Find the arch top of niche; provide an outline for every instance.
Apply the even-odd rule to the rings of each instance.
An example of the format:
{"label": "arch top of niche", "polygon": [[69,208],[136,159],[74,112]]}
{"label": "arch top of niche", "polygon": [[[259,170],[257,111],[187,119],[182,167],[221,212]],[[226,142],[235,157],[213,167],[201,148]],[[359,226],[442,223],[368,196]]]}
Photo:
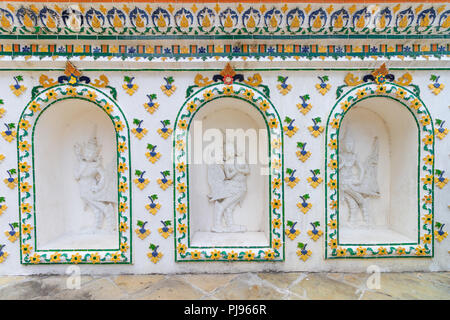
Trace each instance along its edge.
{"label": "arch top of niche", "polygon": [[[33,95],[32,100],[28,102],[19,119],[17,139],[18,165],[19,208],[21,263],[26,265],[37,264],[128,264],[132,263],[132,246],[130,225],[131,221],[131,179],[129,126],[125,115],[115,100],[106,93],[96,87],[78,82],[73,84],[63,83],[47,87]],[[118,212],[118,225],[117,230],[118,244],[117,248],[107,249],[100,248],[90,249],[81,248],[73,249],[39,249],[36,235],[39,231],[36,227],[36,195],[40,192],[36,188],[34,170],[35,155],[34,151],[34,132],[41,116],[45,112],[51,112],[53,104],[64,102],[69,99],[83,100],[90,103],[104,112],[111,121],[114,127],[117,150],[117,162],[125,164],[125,170],[117,170],[117,181],[118,203],[124,204]],[[27,162],[28,166],[20,165]]]}
{"label": "arch top of niche", "polygon": [[[377,258],[432,257],[434,253],[434,157],[434,128],[430,113],[420,97],[413,91],[408,88],[392,82],[386,82],[381,84],[373,83],[367,83],[356,86],[339,98],[330,111],[327,122],[325,148],[325,171],[326,177],[325,196],[326,200],[325,215],[326,226],[325,237],[325,258],[329,259],[344,258]],[[341,243],[339,239],[339,150],[341,146],[339,139],[339,133],[343,119],[360,102],[364,101],[368,102],[372,98],[385,99],[390,103],[395,103],[408,111],[404,114],[413,118],[418,130],[413,133],[417,140],[417,153],[411,156],[417,160],[417,208],[417,212],[414,217],[417,224],[417,233],[414,237],[415,241],[389,243],[383,241],[371,243]],[[427,240],[431,237],[431,241]]]}
{"label": "arch top of niche", "polygon": [[[179,110],[174,127],[173,157],[174,165],[173,169],[174,181],[175,260],[179,262],[190,261],[284,261],[284,187],[282,182],[284,178],[283,167],[283,135],[282,122],[276,109],[268,97],[256,88],[247,84],[234,82],[230,84],[220,82],[205,86],[190,95]],[[269,218],[267,222],[270,237],[268,245],[223,246],[207,247],[193,246],[190,237],[190,215],[195,213],[190,211],[189,200],[189,169],[188,156],[189,142],[188,138],[190,125],[200,109],[208,107],[208,103],[223,98],[239,99],[255,109],[264,121],[267,130],[269,163],[268,167],[269,193],[268,202]]]}

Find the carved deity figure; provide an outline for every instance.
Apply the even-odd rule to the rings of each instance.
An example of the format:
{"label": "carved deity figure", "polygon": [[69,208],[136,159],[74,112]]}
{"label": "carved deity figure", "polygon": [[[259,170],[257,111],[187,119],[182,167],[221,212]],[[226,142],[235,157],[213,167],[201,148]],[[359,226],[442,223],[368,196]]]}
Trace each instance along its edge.
{"label": "carved deity figure", "polygon": [[244,153],[240,151],[236,151],[234,140],[228,139],[224,145],[224,159],[223,163],[216,163],[208,165],[208,181],[210,188],[209,200],[214,202],[214,218],[212,232],[246,232],[246,226],[234,224],[233,212],[236,206],[241,204],[245,197],[247,190],[247,177],[250,172],[249,165],[246,163]]}
{"label": "carved deity figure", "polygon": [[363,223],[368,226],[371,223],[367,208],[367,197],[379,197],[380,195],[377,176],[378,158],[379,149],[378,144],[378,137],[374,138],[371,151],[364,163],[359,160],[356,152],[353,138],[349,135],[344,135],[343,144],[340,150],[339,159],[339,174],[340,190],[343,201],[347,204],[349,217],[350,226],[356,226],[358,212],[361,214]]}
{"label": "carved deity figure", "polygon": [[98,143],[95,133],[86,143],[81,144],[77,142],[74,146],[75,154],[77,158],[77,165],[74,176],[76,181],[78,182],[81,200],[83,201],[85,211],[89,210],[94,214],[95,220],[95,228],[89,229],[100,230],[108,228],[115,230],[116,229],[114,204],[117,204],[117,196],[113,189],[112,175],[105,170],[102,163],[102,158],[100,154],[101,147]]}

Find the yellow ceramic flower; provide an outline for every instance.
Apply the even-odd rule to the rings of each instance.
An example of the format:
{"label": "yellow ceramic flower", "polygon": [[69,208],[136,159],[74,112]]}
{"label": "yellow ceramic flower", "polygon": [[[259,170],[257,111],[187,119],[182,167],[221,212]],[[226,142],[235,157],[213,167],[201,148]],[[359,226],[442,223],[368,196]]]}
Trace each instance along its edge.
{"label": "yellow ceramic flower", "polygon": [[121,252],[125,252],[128,251],[129,247],[127,243],[125,242],[126,243],[121,243],[119,248]]}
{"label": "yellow ceramic flower", "polygon": [[195,250],[191,252],[191,255],[192,259],[197,260],[199,260],[201,257],[201,252],[197,250]]}
{"label": "yellow ceramic flower", "polygon": [[122,122],[123,121],[118,120],[116,121],[115,122],[115,128],[117,132],[119,132],[123,130],[124,126]]}
{"label": "yellow ceramic flower", "polygon": [[279,189],[281,186],[281,179],[277,178],[274,178],[272,181],[272,188],[277,189]]}
{"label": "yellow ceramic flower", "polygon": [[253,97],[254,96],[254,92],[252,90],[246,89],[243,93],[243,95],[246,99],[251,100]]}
{"label": "yellow ceramic flower", "polygon": [[179,254],[185,254],[187,249],[186,245],[182,244],[178,244],[177,246],[177,250]]}
{"label": "yellow ceramic flower", "polygon": [[281,206],[281,201],[279,199],[275,199],[271,202],[272,208],[277,209],[279,209]]}
{"label": "yellow ceramic flower", "polygon": [[335,139],[331,139],[329,143],[328,142],[328,146],[332,149],[337,149],[337,140]]}
{"label": "yellow ceramic flower", "polygon": [[149,179],[144,179],[136,178],[135,177],[134,182],[139,189],[142,190],[147,186],[150,181]]}
{"label": "yellow ceramic flower", "polygon": [[194,113],[197,107],[197,104],[193,101],[189,102],[187,105],[187,109],[190,113]]}
{"label": "yellow ceramic flower", "polygon": [[237,260],[238,258],[238,254],[234,251],[233,250],[231,251],[227,254],[227,259],[230,260]]}
{"label": "yellow ceramic flower", "polygon": [[18,146],[21,151],[29,151],[31,146],[27,141],[22,141],[21,143],[20,141]]}
{"label": "yellow ceramic flower", "polygon": [[22,203],[21,205],[21,209],[22,213],[30,213],[32,208],[32,206],[30,204],[26,203]]}
{"label": "yellow ceramic flower", "polygon": [[383,85],[378,85],[376,91],[377,94],[385,94],[386,92],[386,87]]}
{"label": "yellow ceramic flower", "polygon": [[5,109],[0,107],[0,118],[2,118],[6,111]]}
{"label": "yellow ceramic flower", "polygon": [[422,219],[425,224],[431,224],[433,220],[433,218],[432,214],[427,214],[423,216]]}
{"label": "yellow ceramic flower", "polygon": [[406,253],[406,249],[402,247],[398,247],[396,250],[396,253],[399,255],[404,255]]}
{"label": "yellow ceramic flower", "polygon": [[334,179],[330,179],[330,180],[327,185],[331,188],[329,189],[336,189],[337,185],[337,181]]}
{"label": "yellow ceramic flower", "polygon": [[264,112],[270,108],[270,105],[268,101],[266,100],[264,100],[260,102],[259,105],[260,110]]}
{"label": "yellow ceramic flower", "polygon": [[292,137],[298,130],[299,129],[295,126],[288,127],[290,126],[284,126],[283,129],[287,136]]}
{"label": "yellow ceramic flower", "polygon": [[127,207],[126,203],[122,202],[120,202],[118,206],[118,208],[119,212],[123,212],[122,213],[126,211],[128,209],[128,205]]}
{"label": "yellow ceramic flower", "polygon": [[336,255],[339,257],[345,256],[347,252],[348,251],[344,248],[337,248],[336,251]]}
{"label": "yellow ceramic flower", "polygon": [[417,248],[416,246],[415,253],[416,255],[421,256],[426,255],[426,251],[425,248],[421,247],[423,246],[418,246]]}
{"label": "yellow ceramic flower", "polygon": [[423,162],[424,160],[425,164],[430,165],[434,164],[433,163],[434,156],[432,155],[426,155],[423,159]]}
{"label": "yellow ceramic flower", "polygon": [[379,247],[378,250],[378,255],[387,255],[387,249],[384,247]]}
{"label": "yellow ceramic flower", "polygon": [[429,145],[433,144],[433,139],[434,141],[433,135],[429,135],[425,136],[422,140],[425,144]]}
{"label": "yellow ceramic flower", "polygon": [[401,88],[397,88],[396,93],[397,97],[398,97],[402,99],[404,99],[405,96],[407,92],[403,89]]}
{"label": "yellow ceramic flower", "polygon": [[232,95],[234,92],[234,90],[232,86],[225,86],[223,89],[223,94],[228,95]]}
{"label": "yellow ceramic flower", "polygon": [[255,253],[254,255],[254,253],[250,251],[246,251],[244,254],[244,258],[243,256],[244,260],[245,260],[249,261],[254,260]]}
{"label": "yellow ceramic flower", "polygon": [[175,147],[179,150],[184,150],[185,146],[185,142],[182,140],[177,140],[176,143]]}
{"label": "yellow ceramic flower", "polygon": [[365,256],[367,251],[367,249],[360,246],[360,247],[357,248],[356,251],[357,256]]}
{"label": "yellow ceramic flower", "polygon": [[186,130],[187,128],[187,124],[186,120],[179,120],[178,124],[178,128],[182,130]]}
{"label": "yellow ceramic flower", "polygon": [[89,260],[91,263],[96,264],[94,263],[99,263],[100,261],[100,257],[98,253],[94,253],[90,255]]}
{"label": "yellow ceramic flower", "polygon": [[187,229],[187,226],[184,224],[179,224],[177,228],[179,233],[186,233]]}
{"label": "yellow ceramic flower", "polygon": [[48,100],[55,99],[56,99],[57,95],[58,94],[54,91],[56,90],[51,89],[47,91],[46,94]]}
{"label": "yellow ceramic flower", "polygon": [[33,264],[38,264],[40,261],[41,256],[35,253],[30,257],[30,262]]}
{"label": "yellow ceramic flower", "polygon": [[124,182],[120,182],[118,188],[120,193],[121,191],[122,193],[127,191],[128,189],[128,184]]}
{"label": "yellow ceramic flower", "polygon": [[95,101],[96,97],[97,99],[97,94],[93,91],[89,90],[86,92],[86,96],[89,100],[94,101]]}
{"label": "yellow ceramic flower", "polygon": [[431,204],[433,200],[431,195],[425,195],[424,198],[421,199],[427,204]]}
{"label": "yellow ceramic flower", "polygon": [[110,256],[111,261],[115,263],[120,262],[121,258],[121,253],[119,252],[118,252],[111,254],[111,258]]}
{"label": "yellow ceramic flower", "polygon": [[356,93],[357,99],[361,99],[367,96],[367,93],[365,89],[358,89]]}
{"label": "yellow ceramic flower", "polygon": [[424,183],[425,184],[431,184],[433,181],[433,175],[426,175],[426,176],[421,178],[421,179]]}
{"label": "yellow ceramic flower", "polygon": [[422,105],[420,101],[416,98],[417,99],[413,99],[410,103],[410,107],[415,110],[418,110]]}
{"label": "yellow ceramic flower", "polygon": [[119,226],[119,231],[122,232],[126,232],[128,229],[128,224],[125,222],[121,222]]}
{"label": "yellow ceramic flower", "polygon": [[333,219],[334,220],[330,220],[328,223],[329,228],[330,226],[330,229],[336,229],[337,227],[337,220]]}
{"label": "yellow ceramic flower", "polygon": [[348,110],[348,109],[351,105],[351,103],[350,102],[346,100],[347,101],[344,101],[340,103],[341,107],[341,108],[344,112]]}
{"label": "yellow ceramic flower", "polygon": [[40,104],[36,103],[38,102],[33,101],[30,105],[29,107],[31,111],[32,110],[34,112],[40,111],[41,110],[40,108]]}
{"label": "yellow ceramic flower", "polygon": [[330,240],[328,244],[331,249],[336,249],[337,247],[337,240],[335,239],[331,239],[333,240]]}
{"label": "yellow ceramic flower", "polygon": [[61,261],[61,253],[55,253],[51,255],[50,258],[50,262],[53,263],[57,263]]}
{"label": "yellow ceramic flower", "polygon": [[180,204],[178,204],[177,209],[177,210],[180,214],[184,214],[188,211],[187,210],[186,204],[182,203]]}
{"label": "yellow ceramic flower", "polygon": [[2,154],[0,154],[0,162],[2,162],[5,158],[6,157]]}
{"label": "yellow ceramic flower", "polygon": [[269,124],[269,127],[273,129],[273,128],[277,128],[278,126],[278,122],[275,118],[271,118],[269,121],[268,126]]}
{"label": "yellow ceramic flower", "polygon": [[281,247],[282,243],[281,239],[277,238],[273,240],[272,243],[272,247],[276,249],[279,249]]}
{"label": "yellow ceramic flower", "polygon": [[118,166],[117,170],[119,171],[117,172],[123,173],[129,168],[126,165],[126,163],[119,163]]}
{"label": "yellow ceramic flower", "polygon": [[334,118],[330,123],[330,124],[334,129],[338,129],[340,124],[340,120],[336,118]]}
{"label": "yellow ceramic flower", "polygon": [[30,191],[30,190],[32,186],[27,182],[22,182],[20,185],[20,191],[25,193]]}
{"label": "yellow ceramic flower", "polygon": [[422,242],[427,244],[431,243],[432,237],[432,235],[430,234],[425,234],[420,238],[422,241]]}
{"label": "yellow ceramic flower", "polygon": [[423,126],[426,126],[430,124],[431,122],[431,120],[429,116],[427,115],[425,115],[421,117],[420,121]]}
{"label": "yellow ceramic flower", "polygon": [[71,86],[69,86],[68,88],[67,86],[66,93],[67,95],[72,96],[76,96],[77,94],[76,88]]}
{"label": "yellow ceramic flower", "polygon": [[184,172],[186,169],[185,163],[183,162],[179,163],[178,163],[176,167],[177,171],[182,172]]}
{"label": "yellow ceramic flower", "polygon": [[221,258],[221,252],[218,250],[213,250],[211,253],[211,259],[213,260],[217,260]]}
{"label": "yellow ceramic flower", "polygon": [[265,253],[265,259],[268,260],[273,260],[275,258],[275,254],[273,250],[269,249],[270,250],[266,250]]}
{"label": "yellow ceramic flower", "polygon": [[126,143],[124,142],[119,142],[118,145],[118,152],[121,153],[125,152],[128,149]]}
{"label": "yellow ceramic flower", "polygon": [[279,219],[273,219],[272,222],[273,228],[280,228],[281,226],[281,220]]}
{"label": "yellow ceramic flower", "polygon": [[24,119],[22,119],[20,120],[18,125],[19,129],[28,130],[31,126],[30,122]]}

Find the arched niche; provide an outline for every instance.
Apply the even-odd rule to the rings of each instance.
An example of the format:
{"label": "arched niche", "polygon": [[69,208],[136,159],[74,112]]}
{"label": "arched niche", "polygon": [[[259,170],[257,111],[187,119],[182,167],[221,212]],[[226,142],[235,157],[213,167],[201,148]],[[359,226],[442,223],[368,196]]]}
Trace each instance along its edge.
{"label": "arched niche", "polygon": [[[175,123],[173,152],[174,168],[174,206],[176,261],[282,261],[284,257],[284,230],[283,139],[281,121],[277,112],[267,96],[254,87],[238,83],[228,84],[219,83],[206,86],[191,94],[180,109]],[[249,165],[246,186],[247,192],[240,205],[236,205],[232,211],[236,229],[220,232],[212,229],[215,202],[211,203],[208,195],[214,193],[208,178],[211,167],[200,158],[200,162],[192,156],[203,152],[202,135],[213,128],[219,131],[239,128],[258,132],[256,142],[260,147],[255,151],[245,149],[246,160]],[[261,153],[262,157],[257,156],[256,164],[250,160],[256,153]],[[218,171],[220,175],[226,175],[224,167]]]}
{"label": "arched niche", "polygon": [[[354,178],[363,175],[363,181],[354,190],[361,191],[360,195],[365,203],[352,210],[348,202],[355,202],[356,195],[351,195],[352,190],[346,191],[344,184],[345,177],[339,171],[339,241],[345,244],[408,243],[413,243],[417,242],[418,224],[417,217],[418,205],[417,201],[418,193],[417,187],[418,175],[418,125],[408,109],[395,100],[382,97],[374,97],[362,101],[355,104],[342,121],[339,136],[340,157],[339,162],[341,168],[345,159],[341,156],[345,151],[345,144],[349,142],[354,144],[355,161],[360,163],[361,168],[352,168]],[[362,210],[366,210],[366,220],[363,215]]]}
{"label": "arched niche", "polygon": [[426,107],[416,93],[396,83],[364,84],[351,89],[339,98],[329,114],[326,130],[326,245],[325,258],[372,258],[395,257],[429,257],[433,255],[434,174],[434,130],[431,117]]}
{"label": "arched niche", "polygon": [[[70,99],[57,102],[43,112],[35,126],[33,139],[36,197],[35,201],[36,211],[37,247],[47,250],[64,249],[113,249],[119,247],[119,240],[117,236],[118,225],[117,206],[117,146],[114,125],[106,113],[93,103],[81,100]],[[113,200],[113,226],[104,222],[101,229],[95,230],[96,220],[91,208],[86,207],[80,195],[80,184],[75,178],[78,162],[74,149],[75,144],[84,144],[90,140],[94,135],[101,147],[99,155],[102,159],[101,163],[108,183],[113,184],[113,188],[108,188],[111,194],[104,197]]]}
{"label": "arched niche", "polygon": [[[77,83],[72,85],[61,84],[46,88],[34,95],[21,114],[18,125],[18,171],[20,234],[22,251],[21,264],[43,264],[74,263],[88,264],[131,263],[131,195],[129,131],[127,121],[120,108],[113,99],[95,87]],[[96,220],[91,199],[97,205],[102,204],[108,208],[103,219]]]}
{"label": "arched niche", "polygon": [[[191,210],[197,214],[191,214],[190,227],[191,245],[204,247],[211,246],[244,246],[249,244],[264,246],[269,246],[270,240],[270,233],[267,223],[269,216],[269,178],[264,169],[268,164],[268,140],[267,127],[261,114],[248,102],[231,98],[221,98],[208,103],[196,115],[190,128],[191,146],[188,157],[193,160],[189,167],[190,186],[189,195]],[[213,141],[200,141],[197,137],[207,138],[207,133],[217,129],[223,132],[230,129],[239,134],[245,135],[245,156],[250,168],[250,172],[246,180],[247,190],[244,200],[234,210],[234,222],[239,225],[245,226],[247,231],[238,233],[217,233],[211,232],[214,223],[213,219],[214,203],[209,200],[208,195],[211,191],[208,185],[208,169],[206,164],[196,164],[193,153],[201,149],[203,156],[208,152],[208,148]]]}

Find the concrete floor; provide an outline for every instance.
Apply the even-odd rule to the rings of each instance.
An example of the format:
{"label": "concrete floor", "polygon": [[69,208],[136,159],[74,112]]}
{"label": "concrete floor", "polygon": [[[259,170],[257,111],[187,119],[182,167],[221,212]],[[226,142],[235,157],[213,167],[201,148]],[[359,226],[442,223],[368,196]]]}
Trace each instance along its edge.
{"label": "concrete floor", "polygon": [[82,276],[75,281],[67,276],[6,276],[0,277],[0,299],[190,299],[326,299],[450,299],[450,272],[438,273],[381,273],[377,282],[373,275],[365,274],[331,273],[249,273],[226,275],[222,274],[182,275],[131,275],[109,276]]}

